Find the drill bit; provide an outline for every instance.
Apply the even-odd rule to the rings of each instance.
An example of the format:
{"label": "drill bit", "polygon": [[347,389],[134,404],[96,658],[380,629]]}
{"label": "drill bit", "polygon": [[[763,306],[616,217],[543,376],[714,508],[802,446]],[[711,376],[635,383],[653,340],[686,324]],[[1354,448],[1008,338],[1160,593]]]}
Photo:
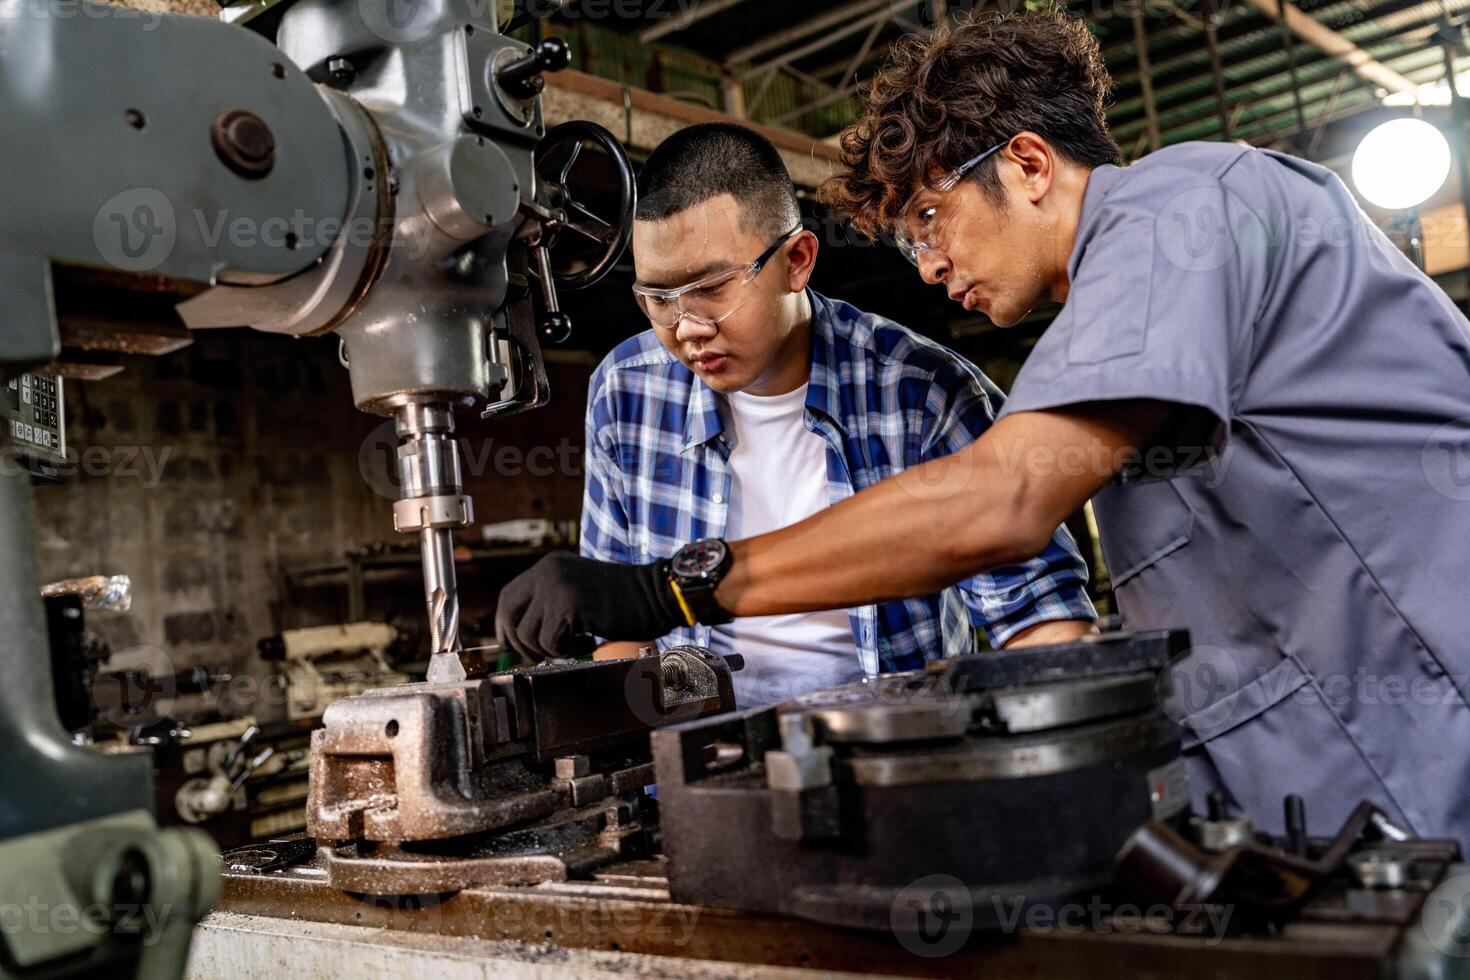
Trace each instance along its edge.
{"label": "drill bit", "polygon": [[459,633],[459,608],[451,531],[447,529],[426,529],[421,532],[425,588],[431,638],[431,656],[427,680],[434,683],[464,680],[467,674],[459,656],[462,646]]}
{"label": "drill bit", "polygon": [[416,403],[403,405],[396,411],[396,428],[400,441],[397,452],[402,497],[394,509],[397,530],[420,533],[424,588],[431,640],[431,657],[426,679],[432,683],[450,683],[464,680],[481,665],[477,656],[464,656],[460,634],[460,615],[454,559],[454,529],[468,526],[473,519],[469,498],[463,494],[458,447],[453,437],[454,429],[452,407],[441,403]]}

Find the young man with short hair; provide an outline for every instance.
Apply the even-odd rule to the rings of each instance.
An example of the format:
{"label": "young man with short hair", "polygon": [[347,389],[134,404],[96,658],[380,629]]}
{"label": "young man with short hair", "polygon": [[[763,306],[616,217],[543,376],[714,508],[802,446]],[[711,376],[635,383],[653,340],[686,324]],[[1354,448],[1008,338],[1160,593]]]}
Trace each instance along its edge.
{"label": "young man with short hair", "polygon": [[[693,537],[751,536],[786,527],[914,464],[949,454],[971,442],[990,426],[1001,395],[976,368],[955,354],[897,324],[808,290],[818,239],[802,227],[794,188],[775,147],[755,131],[731,124],[702,124],[677,132],[656,149],[641,172],[633,245],[637,278],[633,293],[651,328],[619,345],[596,370],[590,383],[582,551],[588,557],[617,562],[644,562],[667,557]],[[695,625],[692,612],[664,643],[693,642],[745,656],[745,669],[734,676],[741,707],[767,703],[971,649],[971,625],[983,627],[993,646],[1074,638],[1092,630],[1093,610],[1084,592],[1085,569],[1065,528],[1056,528],[1039,553],[937,593],[828,611],[761,617],[724,625]],[[629,647],[612,647],[599,655],[626,655]]]}
{"label": "young man with short hair", "polygon": [[891,478],[796,526],[745,541],[696,543],[681,550],[670,569],[593,564],[569,555],[537,566],[502,592],[501,634],[524,646],[529,628],[554,636],[589,594],[599,597],[578,622],[604,636],[646,631],[674,618],[662,598],[690,586],[710,595],[711,618],[797,612],[926,592],[1034,550],[1058,520],[1092,496],[1120,608],[1131,629],[1187,627],[1196,646],[1172,671],[1181,680],[1166,703],[1180,722],[1195,802],[1218,788],[1262,829],[1282,832],[1284,795],[1300,794],[1314,826],[1330,832],[1367,798],[1410,833],[1470,842],[1470,618],[1465,461],[1470,458],[1470,324],[1446,295],[1386,239],[1332,172],[1292,156],[1225,143],[1174,144],[1122,168],[1103,115],[1109,82],[1097,42],[1083,21],[1050,12],[1010,17],[980,16],[931,38],[904,41],[870,88],[865,114],[843,139],[845,172],[830,195],[866,231],[892,230],[925,279],[1005,327],[1042,302],[1065,303],[1022,367],[1000,419],[958,458],[920,464],[920,476],[967,471],[967,485],[945,497],[917,498]]}

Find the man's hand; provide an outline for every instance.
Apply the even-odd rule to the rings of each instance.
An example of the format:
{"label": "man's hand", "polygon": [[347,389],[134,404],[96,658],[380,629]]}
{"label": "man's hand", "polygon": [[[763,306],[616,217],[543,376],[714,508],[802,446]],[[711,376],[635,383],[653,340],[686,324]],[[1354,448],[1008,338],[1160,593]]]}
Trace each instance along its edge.
{"label": "man's hand", "polygon": [[572,655],[575,638],[584,633],[618,641],[662,636],[685,623],[671,589],[663,563],[632,565],[604,562],[559,552],[547,556],[504,588],[499,597],[496,618],[497,636],[502,645],[534,660]]}

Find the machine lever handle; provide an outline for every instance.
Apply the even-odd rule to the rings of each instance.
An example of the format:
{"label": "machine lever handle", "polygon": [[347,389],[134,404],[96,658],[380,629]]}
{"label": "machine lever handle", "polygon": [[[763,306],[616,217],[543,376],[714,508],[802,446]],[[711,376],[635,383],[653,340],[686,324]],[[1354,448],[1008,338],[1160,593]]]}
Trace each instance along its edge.
{"label": "machine lever handle", "polygon": [[540,334],[548,343],[561,344],[570,338],[572,330],[571,319],[566,313],[560,310],[558,297],[552,277],[548,248],[544,244],[532,249],[543,302],[543,316],[539,325]]}
{"label": "machine lever handle", "polygon": [[562,71],[570,62],[570,49],[564,41],[558,38],[547,38],[539,43],[530,53],[505,65],[496,75],[497,83],[510,94],[519,98],[530,98],[540,93],[545,87],[544,73]]}

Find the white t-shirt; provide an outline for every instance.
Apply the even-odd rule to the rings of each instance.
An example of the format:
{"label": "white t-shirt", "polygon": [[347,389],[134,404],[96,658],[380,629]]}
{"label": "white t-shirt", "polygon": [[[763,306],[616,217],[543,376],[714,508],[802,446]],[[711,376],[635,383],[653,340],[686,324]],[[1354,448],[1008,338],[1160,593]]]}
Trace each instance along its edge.
{"label": "white t-shirt", "polygon": [[[830,505],[827,471],[827,442],[805,426],[806,384],[789,393],[770,397],[735,392],[725,397],[726,420],[733,444],[728,461],[731,480],[725,538],[733,540],[767,533],[799,522]],[[742,709],[774,703],[809,692],[862,679],[863,672],[846,610],[744,618],[714,629],[711,643],[721,654],[738,653],[744,657],[746,667],[733,675],[737,706]]]}

